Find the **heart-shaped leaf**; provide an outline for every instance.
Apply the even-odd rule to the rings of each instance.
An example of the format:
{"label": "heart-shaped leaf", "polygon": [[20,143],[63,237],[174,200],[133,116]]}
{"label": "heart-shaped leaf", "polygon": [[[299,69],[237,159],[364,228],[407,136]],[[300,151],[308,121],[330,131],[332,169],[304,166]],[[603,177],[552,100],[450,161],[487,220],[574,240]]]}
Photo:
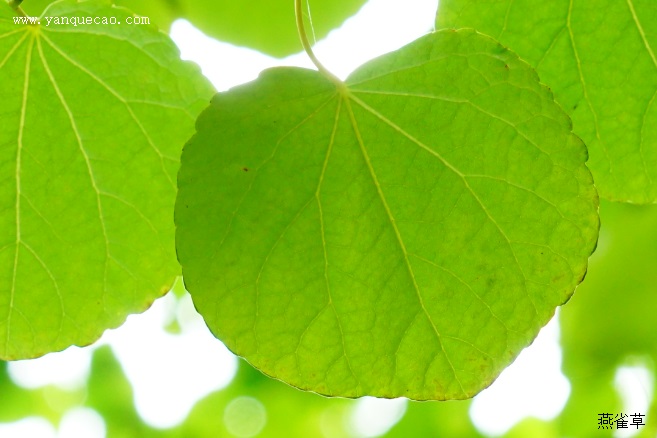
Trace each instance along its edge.
{"label": "heart-shaped leaf", "polygon": [[343,84],[306,69],[280,68],[266,71],[255,82],[218,94],[197,122],[197,133],[184,148],[176,209],[177,246],[186,284],[198,309],[216,336],[262,371],[295,386],[329,395],[353,397],[365,395],[427,399],[467,398],[489,385],[533,338],[582,279],[598,233],[597,195],[585,162],[588,157],[583,143],[571,133],[569,120],[530,67],[493,40],[471,31],[433,33],[361,67]]}

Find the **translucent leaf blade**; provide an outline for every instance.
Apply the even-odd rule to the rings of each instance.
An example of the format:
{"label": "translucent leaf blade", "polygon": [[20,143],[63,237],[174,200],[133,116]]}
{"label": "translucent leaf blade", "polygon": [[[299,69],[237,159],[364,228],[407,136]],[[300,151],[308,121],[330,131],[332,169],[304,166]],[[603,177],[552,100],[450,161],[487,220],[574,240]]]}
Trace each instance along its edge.
{"label": "translucent leaf blade", "polygon": [[657,41],[653,30],[657,24],[657,19],[652,2],[637,0],[564,0],[538,3],[528,0],[479,0],[475,1],[445,0],[440,3],[437,19],[437,28],[472,27],[496,38],[536,68],[542,81],[553,90],[556,99],[573,120],[575,133],[583,139],[590,152],[589,164],[601,197],[611,200],[639,203],[653,203],[657,201],[657,141],[655,96],[657,92]]}
{"label": "translucent leaf blade", "polygon": [[434,33],[363,66],[342,85],[336,85],[312,71],[291,68],[266,70],[256,82],[219,94],[197,122],[197,135],[184,147],[176,212],[178,254],[187,287],[197,307],[217,337],[264,372],[297,387],[329,395],[449,399],[470,397],[491,383],[569,297],[583,276],[597,237],[597,196],[585,163],[587,156],[583,144],[570,131],[570,122],[528,66],[492,40],[470,31]]}
{"label": "translucent leaf blade", "polygon": [[[179,269],[175,260],[172,217],[179,149],[192,129],[192,121],[212,91],[197,69],[180,61],[173,43],[151,26],[97,25],[24,26],[14,24],[12,10],[0,5],[0,75],[3,122],[0,128],[0,170],[3,183],[0,196],[0,357],[4,359],[27,358],[95,341],[106,328],[119,326],[128,314],[145,310],[153,300],[169,290]],[[96,2],[58,2],[47,10],[50,17],[114,17],[125,22],[129,12]]]}

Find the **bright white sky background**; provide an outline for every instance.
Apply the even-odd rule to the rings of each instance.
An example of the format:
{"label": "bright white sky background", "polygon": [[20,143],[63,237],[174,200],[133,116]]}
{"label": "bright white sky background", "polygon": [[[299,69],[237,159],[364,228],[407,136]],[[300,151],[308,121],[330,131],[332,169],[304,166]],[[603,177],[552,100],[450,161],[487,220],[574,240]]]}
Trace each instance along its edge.
{"label": "bright white sky background", "polygon": [[[91,353],[97,345],[111,344],[134,390],[136,406],[144,421],[158,428],[172,427],[183,421],[196,401],[229,383],[235,373],[236,360],[221,343],[212,337],[186,296],[179,304],[171,294],[159,300],[144,314],[131,316],[121,328],[108,331],[96,345],[84,349],[73,348],[35,360],[10,363],[10,375],[17,384],[29,388],[36,388],[53,383],[65,387],[74,388],[84,384],[88,375]],[[558,343],[559,329],[555,318],[493,385],[476,397],[470,411],[471,418],[481,431],[492,436],[504,433],[523,417],[532,416],[547,420],[559,414],[570,392],[570,384],[560,371],[561,351]],[[314,46],[315,54],[330,71],[343,78],[365,61],[405,45],[433,28],[437,0],[370,0],[359,13]],[[279,65],[292,65],[313,68],[306,55],[299,53],[282,60],[272,58],[250,49],[241,48],[206,37],[186,21],[180,20],[173,24],[171,35],[180,48],[183,58],[195,61],[219,91],[255,79],[262,69]],[[0,436],[4,438],[32,437],[45,438],[105,438],[105,427],[102,418],[91,409],[79,408],[69,412],[58,429],[44,419],[35,417],[15,423],[0,425]],[[406,400],[381,400],[365,398],[358,402],[348,426],[355,436],[376,436],[384,433],[402,416],[406,406]],[[644,368],[626,367],[617,374],[616,383],[627,405],[638,412],[646,412],[650,400],[644,396],[652,393],[650,377]],[[176,318],[182,328],[181,335],[172,335],[162,328]],[[261,406],[256,399],[235,400],[234,406],[246,406],[257,411]],[[581,419],[591,423],[593,429],[598,419]],[[266,422],[266,413],[262,412],[262,421]],[[251,434],[260,430],[252,427]]]}

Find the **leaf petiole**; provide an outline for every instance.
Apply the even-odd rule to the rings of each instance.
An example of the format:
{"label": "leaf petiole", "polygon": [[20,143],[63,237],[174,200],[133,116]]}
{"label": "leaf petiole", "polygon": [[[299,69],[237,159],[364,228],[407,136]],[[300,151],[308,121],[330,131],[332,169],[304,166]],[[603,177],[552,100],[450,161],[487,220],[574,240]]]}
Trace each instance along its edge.
{"label": "leaf petiole", "polygon": [[344,86],[343,82],[332,73],[318,60],[313,51],[310,43],[306,34],[305,27],[303,20],[302,4],[302,0],[295,0],[295,12],[297,28],[302,45],[305,51],[313,63],[323,75],[340,87]]}
{"label": "leaf petiole", "polygon": [[23,1],[24,0],[8,0],[8,5],[19,15],[25,17],[27,16],[20,6]]}

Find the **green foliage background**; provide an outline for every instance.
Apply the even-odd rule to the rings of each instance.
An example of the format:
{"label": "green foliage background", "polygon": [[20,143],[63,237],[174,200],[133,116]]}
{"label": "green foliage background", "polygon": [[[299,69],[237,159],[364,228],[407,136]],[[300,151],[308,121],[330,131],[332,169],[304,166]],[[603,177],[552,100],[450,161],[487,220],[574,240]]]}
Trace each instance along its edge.
{"label": "green foliage background", "polygon": [[[651,48],[657,16],[646,2],[598,0],[583,7],[583,1],[554,2],[552,9],[534,11],[528,20],[507,21],[509,17],[523,17],[512,3],[501,0],[462,1],[446,0],[438,25],[450,27],[473,26],[498,38],[538,70],[542,80],[551,81],[565,71],[571,83],[553,88],[557,99],[575,122],[575,130],[592,150],[594,176],[598,177],[607,198],[647,202],[656,201],[652,182],[655,148],[646,146],[652,139],[652,82],[657,62]],[[528,418],[504,435],[510,437],[610,436],[611,432],[596,430],[598,412],[619,412],[623,409],[613,384],[614,371],[622,364],[641,362],[654,369],[656,346],[654,323],[657,246],[657,207],[602,202],[600,213],[602,225],[597,252],[591,257],[587,278],[561,312],[564,371],[573,388],[563,413],[550,423]],[[108,110],[120,124],[130,119],[157,141],[145,145],[165,144],[174,148],[193,133],[192,124],[212,90],[195,69],[178,61],[171,42],[153,27],[134,31],[117,29],[106,33],[82,32],[83,49],[80,60],[66,37],[53,33],[42,45],[27,30],[25,46],[11,26],[11,12],[2,5],[0,73],[5,86],[1,92],[10,118],[3,118],[2,132],[11,138],[19,125],[21,133],[31,115],[41,115],[39,106],[28,111],[27,83],[42,91],[50,80],[56,93],[37,93],[46,109],[45,126],[53,129],[68,123],[48,112],[48,105],[62,104],[72,122],[71,108],[54,79],[60,66],[72,93],[81,83],[89,94],[103,94],[92,88],[99,84],[127,108]],[[0,422],[14,421],[29,415],[41,415],[57,424],[68,407],[83,405],[96,409],[106,419],[109,437],[182,437],[229,436],[221,415],[230,401],[240,396],[252,396],[263,402],[269,419],[260,437],[321,436],[326,417],[335,425],[331,437],[349,436],[343,424],[355,402],[351,400],[326,398],[303,392],[264,376],[243,361],[232,384],[200,401],[183,424],[168,431],[156,430],[143,423],[134,409],[131,388],[110,348],[100,347],[95,353],[87,389],[71,393],[52,387],[29,392],[14,385],[6,374],[6,364],[0,361]],[[212,35],[281,56],[296,50],[296,31],[282,1],[266,2],[246,19],[235,2],[181,1],[129,2],[136,12],[150,16],[164,30],[176,17],[185,17]],[[410,402],[403,418],[385,435],[395,437],[432,436],[481,436],[467,419],[470,401]],[[25,290],[51,281],[59,291],[59,278],[69,278],[80,265],[60,262],[61,274],[48,269],[25,240],[23,254],[16,248],[13,272],[4,272],[12,293],[2,295],[12,309],[16,279],[25,279]],[[613,35],[603,30],[601,14],[592,15],[601,36],[587,30],[587,12],[618,8],[613,27],[630,27],[622,60],[610,59],[597,49],[592,39]],[[139,212],[147,210],[146,225],[156,218],[152,242],[171,240],[172,228],[157,212],[172,208],[173,191],[168,189],[162,205],[147,202],[152,192],[121,194],[118,201]],[[138,39],[140,64],[119,66],[119,82],[110,72],[106,78],[94,75],[98,54],[121,53],[120,40]],[[313,14],[319,39],[363,4],[362,0],[334,2],[317,1]],[[160,262],[165,278],[146,279],[148,293],[139,298],[140,305],[129,305],[127,312],[138,311],[169,287],[178,268],[165,249]],[[92,153],[104,131],[119,130],[115,125],[96,125],[90,114],[83,113],[89,128],[80,134],[75,123],[67,134],[72,145]],[[129,102],[156,104],[185,114],[172,133],[158,129],[159,116],[140,118]],[[53,339],[29,341],[26,334],[11,346],[7,329],[3,357],[42,355]],[[553,34],[554,28],[531,37],[542,52],[534,54],[521,37],[526,30],[507,23],[541,23],[541,11],[554,18],[546,27],[562,25],[570,32]],[[638,93],[627,105],[605,84],[619,80],[613,65],[631,66],[633,55],[639,62],[638,78],[623,72],[624,96]],[[613,117],[630,106],[626,125],[633,128],[630,140],[607,134],[618,127]],[[614,187],[615,176],[601,154],[615,139],[618,145],[608,162],[621,165],[623,183]],[[143,169],[164,168],[164,177],[172,178],[178,168],[176,158],[163,167],[160,159],[139,165]],[[142,257],[124,256],[143,270],[134,274],[117,260],[116,265],[135,278],[153,273]],[[75,328],[68,327],[72,340],[64,339],[55,348],[74,343],[87,343],[98,337],[100,329],[79,338]],[[36,207],[32,220],[54,223],[52,237],[58,235],[57,211],[43,213]],[[657,424],[650,420],[657,410],[654,402],[639,436],[655,436]],[[159,74],[174,71],[173,77],[159,78],[157,87],[143,87],[158,66],[167,65]],[[87,13],[109,13],[110,2],[83,3]],[[34,15],[46,9],[46,1],[26,0],[25,11]],[[107,261],[95,274],[103,293],[108,282]],[[12,221],[4,230],[19,249],[22,239]],[[78,9],[76,2],[63,1],[50,8],[51,13]],[[105,326],[116,326],[126,315],[126,309],[112,312]],[[20,179],[5,192],[10,201],[21,198]],[[72,234],[70,247],[90,243],[74,229],[65,229]],[[17,274],[19,255],[34,254],[23,274]],[[146,146],[142,145],[111,165],[124,166]],[[548,56],[556,46],[556,52],[572,56],[563,65]],[[28,138],[38,155],[44,153],[43,138]],[[84,286],[72,284],[71,301],[84,296]],[[38,53],[41,63],[31,71],[32,53]],[[125,97],[118,87],[136,90],[138,95]],[[39,278],[28,275],[38,265],[44,267]],[[80,307],[78,313],[93,321],[95,315]],[[34,189],[46,205],[49,198],[40,188]],[[46,321],[48,337],[58,321]],[[227,17],[230,25],[209,19],[216,16]],[[72,69],[63,60],[77,66],[77,77],[68,74]],[[601,60],[610,63],[596,76]],[[607,111],[599,124],[595,111]],[[284,27],[279,39],[267,37]],[[9,79],[24,74],[18,86]],[[147,206],[134,208],[131,197]],[[110,170],[107,185],[118,179]],[[119,223],[126,207],[115,214]],[[472,4],[486,11],[473,13]],[[33,178],[40,177],[34,164]],[[103,162],[102,154],[91,157]],[[122,8],[116,14],[130,14]],[[555,304],[543,311],[548,315]]]}
{"label": "green foliage background", "polygon": [[[563,371],[571,384],[571,395],[563,412],[550,422],[529,418],[516,425],[503,437],[597,437],[612,436],[611,431],[597,431],[598,412],[621,412],[623,408],[613,381],[617,366],[637,363],[646,364],[653,372],[657,354],[652,313],[657,303],[654,292],[657,275],[651,268],[657,258],[657,207],[628,205],[604,202],[601,209],[607,219],[602,226],[599,250],[592,258],[587,280],[560,313]],[[157,430],[143,423],[134,407],[131,387],[110,348],[106,346],[95,351],[87,388],[73,394],[51,386],[32,391],[15,386],[8,377],[5,363],[0,363],[0,422],[11,422],[27,416],[40,415],[56,424],[68,408],[81,405],[93,408],[103,416],[107,424],[108,437],[231,437],[223,423],[223,412],[229,402],[238,396],[251,396],[262,402],[267,411],[267,424],[259,436],[274,438],[320,436],[327,421],[333,425],[331,437],[351,437],[345,425],[354,406],[354,400],[326,398],[297,390],[279,381],[266,377],[241,360],[236,377],[227,387],[209,395],[196,405],[184,423],[170,430]],[[384,437],[482,437],[468,418],[470,400],[441,402],[409,402],[404,416]],[[653,399],[646,426],[639,429],[639,437],[655,436],[655,424],[650,420],[657,408]],[[59,402],[53,407],[52,399]]]}

